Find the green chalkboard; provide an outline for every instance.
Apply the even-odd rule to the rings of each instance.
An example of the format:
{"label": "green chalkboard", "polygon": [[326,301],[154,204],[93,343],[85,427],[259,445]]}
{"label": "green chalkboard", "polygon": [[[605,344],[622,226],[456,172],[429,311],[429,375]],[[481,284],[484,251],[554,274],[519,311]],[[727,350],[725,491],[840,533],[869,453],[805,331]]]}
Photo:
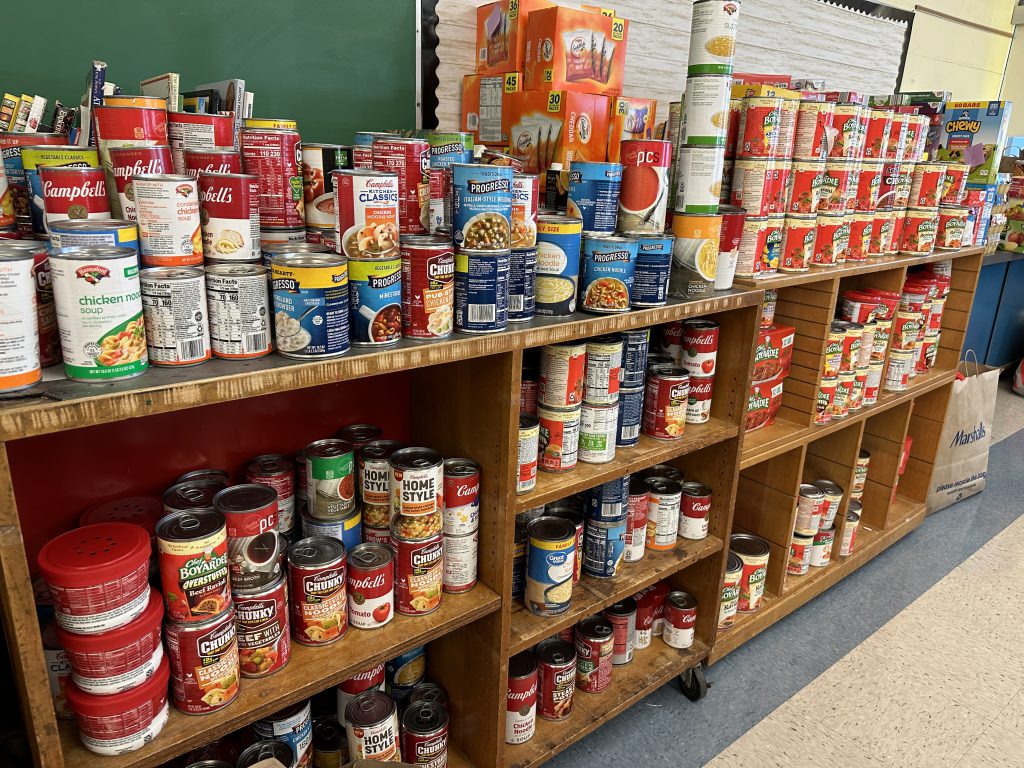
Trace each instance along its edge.
{"label": "green chalkboard", "polygon": [[38,94],[49,99],[48,113],[55,98],[68,105],[79,104],[90,62],[95,58],[108,63],[107,78],[128,94],[138,94],[140,80],[172,71],[181,74],[181,91],[193,90],[196,85],[232,78],[245,78],[247,90],[254,92],[254,117],[296,118],[304,141],[350,143],[354,131],[416,127],[417,0],[185,0],[22,0],[5,9],[4,55],[0,75],[0,92]]}

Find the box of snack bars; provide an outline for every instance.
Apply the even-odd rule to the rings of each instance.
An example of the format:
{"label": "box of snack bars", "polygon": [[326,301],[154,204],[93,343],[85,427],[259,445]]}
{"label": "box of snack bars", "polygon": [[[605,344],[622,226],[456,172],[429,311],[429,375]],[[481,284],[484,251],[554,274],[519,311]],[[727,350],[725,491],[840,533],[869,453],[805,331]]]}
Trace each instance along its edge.
{"label": "box of snack bars", "polygon": [[554,3],[549,0],[497,0],[477,7],[476,24],[476,75],[494,75],[523,69],[527,20],[530,13],[535,10],[553,7]]}
{"label": "box of snack bars", "polygon": [[531,12],[528,19],[524,67],[526,79],[525,87],[529,90],[565,90],[608,95],[621,94],[628,32],[628,21],[594,12],[562,7],[554,7]]}
{"label": "box of snack bars", "polygon": [[936,159],[967,163],[972,168],[967,182],[974,184],[994,184],[1005,142],[1012,105],[1009,101],[993,101],[957,102],[946,103]]}

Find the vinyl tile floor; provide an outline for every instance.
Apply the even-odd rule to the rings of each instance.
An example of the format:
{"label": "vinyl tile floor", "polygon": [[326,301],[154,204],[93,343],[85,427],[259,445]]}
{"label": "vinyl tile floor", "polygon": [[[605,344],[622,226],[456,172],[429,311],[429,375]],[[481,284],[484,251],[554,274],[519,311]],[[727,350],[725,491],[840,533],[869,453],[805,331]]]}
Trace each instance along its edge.
{"label": "vinyl tile floor", "polygon": [[671,682],[547,763],[554,768],[588,768],[594,764],[629,765],[639,757],[648,766],[683,768],[817,767],[912,768],[1024,766],[1024,618],[1014,586],[1024,581],[1024,525],[1020,475],[1024,458],[1024,399],[1013,395],[1004,381],[1000,389],[986,491],[928,517],[918,529],[823,594],[748,642],[706,671],[712,687],[706,699],[691,704]]}

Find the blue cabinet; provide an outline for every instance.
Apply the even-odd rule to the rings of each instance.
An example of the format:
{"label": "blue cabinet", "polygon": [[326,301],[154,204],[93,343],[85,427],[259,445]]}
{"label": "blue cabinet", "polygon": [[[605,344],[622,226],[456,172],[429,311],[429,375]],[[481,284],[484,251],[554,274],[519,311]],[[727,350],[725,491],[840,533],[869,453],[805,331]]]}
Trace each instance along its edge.
{"label": "blue cabinet", "polygon": [[1016,257],[1008,253],[998,251],[985,259],[987,263],[982,268],[963,347],[963,353],[972,348],[982,363],[995,367],[1006,365],[1024,357],[1024,255]]}

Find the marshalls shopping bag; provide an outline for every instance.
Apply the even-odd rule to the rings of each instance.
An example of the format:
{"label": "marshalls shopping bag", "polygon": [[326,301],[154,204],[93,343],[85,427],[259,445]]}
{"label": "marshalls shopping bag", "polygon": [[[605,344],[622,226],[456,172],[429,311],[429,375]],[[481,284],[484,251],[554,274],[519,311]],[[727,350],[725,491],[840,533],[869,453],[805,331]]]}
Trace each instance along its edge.
{"label": "marshalls shopping bag", "polygon": [[985,486],[993,421],[1000,369],[978,364],[973,352],[969,350],[967,356],[973,363],[961,362],[959,369],[964,375],[963,380],[954,381],[937,450],[931,484],[926,503],[929,514],[982,491]]}

